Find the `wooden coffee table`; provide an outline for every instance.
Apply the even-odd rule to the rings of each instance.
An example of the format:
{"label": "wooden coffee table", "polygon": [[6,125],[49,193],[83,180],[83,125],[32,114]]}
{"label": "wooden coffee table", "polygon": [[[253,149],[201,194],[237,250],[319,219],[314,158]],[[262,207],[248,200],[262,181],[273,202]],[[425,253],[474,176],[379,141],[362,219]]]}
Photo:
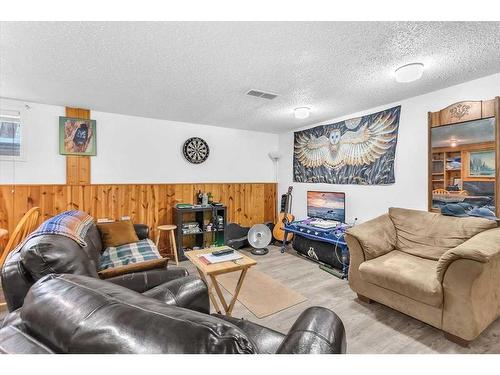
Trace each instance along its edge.
{"label": "wooden coffee table", "polygon": [[[199,255],[204,254],[208,254],[221,248],[212,248],[208,249],[186,251],[185,256],[195,265],[201,278],[204,280],[208,287],[208,291],[210,299],[216,310],[220,314],[221,310],[212,289],[215,289],[217,295],[226,315],[231,316],[232,311],[243,283],[244,279],[249,268],[257,264],[255,260],[239,252],[243,257],[237,260],[218,263],[208,265],[204,263],[199,259]],[[226,302],[216,277],[219,275],[237,271],[241,271],[233,296],[229,304]],[[207,279],[207,275],[210,280],[210,283]]]}

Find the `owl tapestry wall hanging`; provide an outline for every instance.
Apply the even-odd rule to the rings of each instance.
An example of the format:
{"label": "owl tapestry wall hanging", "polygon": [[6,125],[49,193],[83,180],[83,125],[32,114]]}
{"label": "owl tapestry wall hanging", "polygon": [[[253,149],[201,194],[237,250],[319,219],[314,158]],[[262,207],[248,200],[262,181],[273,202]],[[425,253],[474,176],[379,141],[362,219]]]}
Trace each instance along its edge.
{"label": "owl tapestry wall hanging", "polygon": [[391,184],[395,182],[394,171],[394,163],[401,106],[397,106],[380,112],[332,124],[323,125],[294,133],[294,152],[293,169],[295,182],[342,184],[378,185]]}

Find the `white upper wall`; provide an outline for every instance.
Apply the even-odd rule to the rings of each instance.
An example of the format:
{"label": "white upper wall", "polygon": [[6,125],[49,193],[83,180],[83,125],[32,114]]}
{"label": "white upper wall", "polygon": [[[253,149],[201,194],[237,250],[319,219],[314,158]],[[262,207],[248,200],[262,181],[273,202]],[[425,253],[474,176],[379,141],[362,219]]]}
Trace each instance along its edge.
{"label": "white upper wall", "polygon": [[455,102],[466,100],[488,100],[500,95],[500,73],[423,95],[369,109],[346,116],[321,123],[326,124],[379,111],[397,105],[402,105],[395,165],[395,184],[386,186],[344,185],[297,183],[292,182],[293,144],[293,132],[281,133],[279,139],[281,159],[278,179],[280,195],[285,192],[289,185],[293,185],[294,198],[292,212],[298,218],[306,218],[306,194],[308,190],[327,191],[337,191],[346,193],[346,219],[349,223],[357,217],[361,222],[368,220],[386,212],[389,207],[394,206],[427,210],[427,161],[428,153],[427,126],[427,112],[439,110]]}
{"label": "white upper wall", "polygon": [[[273,163],[268,156],[269,152],[278,150],[278,135],[258,132],[217,127],[92,111],[90,116],[97,121],[97,156],[91,158],[91,181],[96,184],[121,183],[180,183],[203,182],[271,182],[275,180]],[[25,102],[0,98],[0,108],[5,109],[17,109],[21,111],[23,127],[23,140],[26,144],[26,154],[25,161],[14,162],[0,160],[0,183],[37,184],[64,184],[66,180],[65,173],[66,169],[65,157],[59,154],[58,118],[65,115],[65,107]],[[186,161],[182,154],[182,146],[186,138],[198,136],[206,140],[210,148],[210,155],[207,161],[200,165],[193,165]],[[25,109],[25,104],[29,105],[29,109]]]}

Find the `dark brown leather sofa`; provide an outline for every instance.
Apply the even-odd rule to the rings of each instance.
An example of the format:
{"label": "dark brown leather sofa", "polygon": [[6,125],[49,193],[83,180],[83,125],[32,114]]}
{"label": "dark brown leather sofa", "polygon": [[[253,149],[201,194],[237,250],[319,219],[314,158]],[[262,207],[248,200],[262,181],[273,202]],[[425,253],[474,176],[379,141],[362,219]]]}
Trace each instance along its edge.
{"label": "dark brown leather sofa", "polygon": [[[96,225],[92,225],[84,239],[88,246],[82,247],[73,240],[67,237],[55,234],[39,236],[30,240],[19,249],[10,254],[2,268],[1,273],[2,286],[9,311],[15,310],[22,306],[25,297],[29,289],[36,281],[45,276],[52,273],[83,275],[98,279],[98,264],[103,248],[101,238]],[[181,278],[187,278],[183,281],[192,287],[190,297],[182,302],[186,303],[196,303],[205,299],[194,298],[199,294],[204,295],[204,284],[198,278],[188,275],[187,270],[181,267],[169,266],[163,268],[127,274],[106,279],[108,281],[125,287],[141,293],[146,292],[163,284]],[[140,240],[148,237],[149,231],[147,225],[137,224],[133,226]],[[208,299],[204,306],[184,306],[208,312]],[[163,298],[169,298],[165,295],[168,285],[163,285]],[[173,290],[178,289],[178,282],[172,285]],[[184,296],[187,298],[186,287],[183,286]],[[148,293],[160,293],[152,290]],[[175,296],[170,296],[171,300]]]}
{"label": "dark brown leather sofa", "polygon": [[[171,267],[129,274],[104,280],[98,278],[97,267],[102,250],[102,242],[98,231],[94,224],[85,237],[86,247],[81,247],[74,241],[61,235],[46,235],[34,238],[21,248],[10,254],[1,271],[3,289],[10,313],[0,326],[0,353],[292,353],[345,353],[345,334],[343,324],[336,314],[327,309],[319,307],[309,308],[301,314],[287,335],[244,320],[209,314],[210,307],[207,287],[204,282],[181,267]],[[148,238],[148,228],[143,225],[135,225],[139,239]]]}
{"label": "dark brown leather sofa", "polygon": [[239,353],[289,353],[344,353],[346,347],[344,327],[337,315],[326,308],[312,307],[303,312],[286,335],[245,320],[207,314],[176,306],[167,305],[162,299],[142,294],[109,282],[86,276],[52,274],[41,279],[31,287],[21,308],[8,315],[0,328],[0,353],[201,353]]}

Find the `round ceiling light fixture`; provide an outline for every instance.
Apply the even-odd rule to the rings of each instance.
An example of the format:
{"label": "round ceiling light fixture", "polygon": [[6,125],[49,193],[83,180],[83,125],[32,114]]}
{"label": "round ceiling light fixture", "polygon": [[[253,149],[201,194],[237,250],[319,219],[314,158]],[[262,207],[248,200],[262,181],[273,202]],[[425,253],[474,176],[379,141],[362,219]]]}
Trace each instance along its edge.
{"label": "round ceiling light fixture", "polygon": [[310,115],[310,108],[306,107],[299,107],[294,109],[294,115],[296,119],[305,119],[309,117]]}
{"label": "round ceiling light fixture", "polygon": [[415,81],[421,78],[423,74],[424,70],[424,65],[421,63],[412,63],[399,67],[395,72],[395,78],[397,82],[404,83]]}

